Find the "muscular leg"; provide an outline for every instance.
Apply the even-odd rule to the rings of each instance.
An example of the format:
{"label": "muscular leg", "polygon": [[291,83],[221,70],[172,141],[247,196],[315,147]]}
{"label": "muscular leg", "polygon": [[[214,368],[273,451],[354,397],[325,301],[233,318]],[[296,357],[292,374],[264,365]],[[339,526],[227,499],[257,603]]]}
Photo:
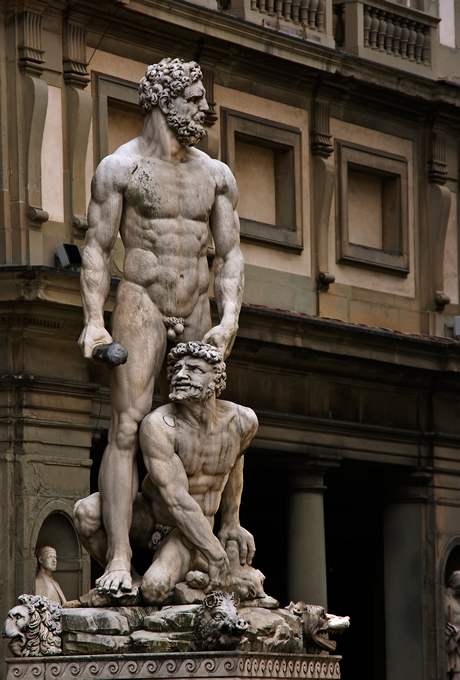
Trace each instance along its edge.
{"label": "muscular leg", "polygon": [[[92,557],[104,567],[106,567],[107,537],[102,521],[102,507],[100,493],[98,492],[76,502],[74,507],[73,516],[76,530],[81,543]],[[154,530],[155,522],[151,504],[142,493],[137,493],[132,510],[132,523],[129,536],[131,544],[137,547],[147,548],[148,542]]]}
{"label": "muscular leg", "polygon": [[190,548],[186,546],[180,531],[176,528],[166,537],[157,551],[152,565],[143,576],[141,590],[143,598],[148,604],[157,605],[166,603],[172,595],[176,584],[184,580],[189,569],[195,552],[195,548]]}
{"label": "muscular leg", "polygon": [[129,354],[127,363],[111,370],[110,385],[112,412],[107,447],[104,453],[99,475],[99,490],[101,495],[103,524],[107,536],[106,567],[104,575],[97,581],[98,589],[107,592],[129,591],[132,587],[130,571],[131,550],[129,540],[133,502],[138,490],[137,469],[135,459],[138,446],[138,425],[151,408],[154,383],[162,364],[166,347],[166,332],[161,314],[152,302],[144,289],[134,284],[123,281],[120,285],[117,297],[117,304],[113,314],[113,339],[125,346]]}
{"label": "muscular leg", "polygon": [[202,341],[204,335],[210,330],[212,326],[209,300],[207,292],[200,296],[193,311],[185,321],[185,329],[183,334],[178,339],[179,342],[197,341]]}

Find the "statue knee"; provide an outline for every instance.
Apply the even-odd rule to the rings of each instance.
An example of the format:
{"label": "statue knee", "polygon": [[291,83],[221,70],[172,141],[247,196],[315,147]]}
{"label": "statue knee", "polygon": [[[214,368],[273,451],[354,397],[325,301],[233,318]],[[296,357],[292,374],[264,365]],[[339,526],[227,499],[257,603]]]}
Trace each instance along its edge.
{"label": "statue knee", "polygon": [[148,605],[159,605],[167,603],[173,593],[173,589],[170,584],[169,580],[161,579],[163,578],[149,576],[147,571],[142,580],[141,587],[142,598]]}
{"label": "statue knee", "polygon": [[88,497],[77,501],[74,507],[73,514],[74,521],[77,533],[87,539],[90,539],[102,526],[102,520],[100,496],[98,492]]}
{"label": "statue knee", "polygon": [[135,420],[128,420],[124,422],[120,422],[116,431],[115,436],[116,445],[118,450],[135,450],[138,435],[139,423]]}

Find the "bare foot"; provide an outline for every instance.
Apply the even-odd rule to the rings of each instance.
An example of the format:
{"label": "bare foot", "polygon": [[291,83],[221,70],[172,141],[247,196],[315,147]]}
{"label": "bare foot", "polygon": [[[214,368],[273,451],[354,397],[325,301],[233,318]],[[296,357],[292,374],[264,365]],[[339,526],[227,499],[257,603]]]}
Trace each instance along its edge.
{"label": "bare foot", "polygon": [[96,580],[96,584],[97,588],[100,593],[109,593],[113,594],[129,592],[132,590],[132,580],[129,566],[123,559],[116,559],[108,564],[104,573],[100,578]]}

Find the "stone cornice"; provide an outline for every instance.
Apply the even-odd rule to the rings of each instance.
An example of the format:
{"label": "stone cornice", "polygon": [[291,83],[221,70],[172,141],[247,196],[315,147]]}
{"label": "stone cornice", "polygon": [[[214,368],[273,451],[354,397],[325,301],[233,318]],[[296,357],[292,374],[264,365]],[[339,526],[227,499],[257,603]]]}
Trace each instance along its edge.
{"label": "stone cornice", "polygon": [[[335,76],[367,86],[388,89],[407,99],[414,98],[428,102],[434,101],[456,107],[460,107],[460,86],[446,81],[440,82],[432,78],[408,73],[395,68],[378,64],[325,46],[268,29],[218,11],[207,9],[182,0],[131,0],[112,19],[106,35],[126,39],[127,31],[143,25],[143,36],[139,36],[139,43],[151,41],[151,35],[159,33],[160,43],[155,42],[156,49],[160,49],[167,36],[163,28],[158,30],[158,23],[171,25],[171,30],[183,30],[183,46],[207,55],[209,50],[226,53],[231,60],[242,58],[250,52],[267,59],[289,62],[291,71],[293,62],[301,69],[295,74],[302,79],[302,70],[310,71],[310,77],[316,72],[325,74],[329,80],[334,80]],[[89,45],[99,40],[99,30],[107,27],[106,17],[94,17],[92,24],[93,38],[88,40]],[[88,0],[79,0],[73,9],[84,14],[94,14],[94,8]],[[238,54],[231,49],[232,44],[238,50]],[[121,6],[113,0],[113,7]],[[202,44],[197,46],[198,39]]]}

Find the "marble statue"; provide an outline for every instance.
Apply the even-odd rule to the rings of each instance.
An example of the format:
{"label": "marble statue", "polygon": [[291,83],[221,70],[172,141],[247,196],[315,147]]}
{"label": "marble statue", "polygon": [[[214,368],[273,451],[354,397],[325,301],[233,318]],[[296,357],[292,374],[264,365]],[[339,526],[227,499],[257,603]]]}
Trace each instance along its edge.
{"label": "marble statue", "polygon": [[204,650],[211,651],[231,650],[236,649],[242,638],[248,631],[249,623],[238,615],[237,602],[233,595],[218,591],[208,595],[194,615],[193,626],[194,639],[193,644],[194,649],[198,651]]}
{"label": "marble statue", "polygon": [[329,634],[340,634],[349,628],[350,624],[350,616],[342,617],[327,613],[323,607],[319,605],[310,605],[300,601],[296,603],[292,602],[285,608],[300,618],[302,625],[303,640],[306,647],[307,652],[313,652],[317,649],[325,650],[332,653],[336,650],[337,642],[329,638]]}
{"label": "marble statue", "polygon": [[[236,569],[236,580],[249,583],[248,593],[276,607],[277,602],[264,594],[261,584],[263,576],[251,566],[255,548],[253,536],[240,525],[239,513],[243,484],[244,453],[257,430],[257,418],[251,409],[218,399],[226,380],[225,365],[221,352],[211,345],[200,342],[178,343],[169,353],[167,370],[170,383],[170,403],[158,408],[144,418],[140,428],[140,442],[148,474],[134,503],[131,537],[132,544],[155,549],[152,564],[142,578],[141,586],[142,602],[152,605],[170,603],[176,584],[186,581],[208,592],[233,589],[232,571],[228,553],[236,547],[238,554],[238,567],[244,566],[243,573]],[[105,566],[107,558],[107,535],[101,510],[101,495],[97,493],[76,503],[74,513],[75,523],[81,542],[95,559]],[[220,508],[221,526],[218,537],[213,532],[214,516]]]}
{"label": "marble statue", "polygon": [[57,556],[56,551],[53,547],[47,546],[42,546],[36,550],[37,566],[38,568],[36,576],[35,587],[35,594],[46,597],[59,604],[65,603],[66,599],[62,589],[52,576],[57,567]]}
{"label": "marble statue", "polygon": [[[105,574],[97,581],[100,590],[112,593],[128,592],[132,588],[129,533],[138,485],[135,457],[138,444],[138,425],[151,408],[153,388],[164,362],[168,340],[203,340],[219,349],[225,358],[229,354],[236,334],[243,289],[243,261],[239,245],[239,224],[236,211],[237,189],[233,175],[227,166],[192,147],[205,135],[203,122],[207,106],[200,67],[196,62],[185,63],[178,59],[163,59],[160,63],[149,66],[140,83],[140,102],[146,113],[142,134],[102,161],[93,177],[91,199],[88,211],[88,231],[81,272],[84,326],[79,343],[86,359],[98,358],[112,366],[110,387],[112,411],[108,445],[103,457],[99,479],[106,547],[104,556]],[[110,253],[119,232],[125,247],[124,273],[118,289],[110,334],[104,324],[103,311],[110,284]],[[228,585],[228,561],[210,538],[208,547],[205,530],[202,537],[209,557],[213,583]],[[220,323],[212,328],[208,295],[209,275],[207,260],[208,226],[215,244],[214,289]],[[195,528],[194,540],[201,531]],[[112,343],[118,344],[111,354]],[[155,437],[166,437],[160,431]]]}
{"label": "marble statue", "polygon": [[452,573],[447,584],[445,596],[446,631],[447,639],[448,673],[450,680],[460,680],[460,569]]}
{"label": "marble statue", "polygon": [[39,595],[30,595],[24,594],[18,598],[19,604],[9,611],[3,630],[3,636],[10,639],[9,646],[10,652],[17,656],[33,656],[58,655],[62,653],[61,640],[61,625],[60,621],[61,611],[57,604],[46,597]]}

